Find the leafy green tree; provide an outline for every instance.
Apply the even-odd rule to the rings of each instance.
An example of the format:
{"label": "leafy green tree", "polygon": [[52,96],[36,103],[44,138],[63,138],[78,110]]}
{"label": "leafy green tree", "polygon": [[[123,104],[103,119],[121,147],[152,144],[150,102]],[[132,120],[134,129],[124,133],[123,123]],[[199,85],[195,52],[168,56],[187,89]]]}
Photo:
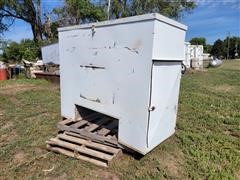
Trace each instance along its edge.
{"label": "leafy green tree", "polygon": [[226,37],[223,42],[224,43],[224,47],[225,51],[224,50],[225,56],[227,59],[227,54],[229,50],[229,58],[232,59],[239,57],[240,53],[240,37]]}
{"label": "leafy green tree", "polygon": [[20,19],[30,24],[33,34],[34,39],[35,41],[39,41],[43,39],[42,34],[41,13],[40,4],[40,0],[0,0],[0,33],[2,33],[8,29],[10,25],[14,22],[15,19]]}
{"label": "leafy green tree", "polygon": [[206,43],[206,38],[202,37],[196,37],[192,38],[189,42],[193,45],[203,45],[204,51],[204,53],[210,53],[211,51],[212,46]]}
{"label": "leafy green tree", "polygon": [[189,42],[193,45],[201,45],[206,46],[206,39],[203,37],[196,37],[192,38]]}
{"label": "leafy green tree", "polygon": [[[189,12],[196,7],[196,5],[195,1],[191,0],[180,0],[182,1],[176,0],[172,1],[166,0],[111,0],[110,16],[112,19],[124,17],[129,16],[139,15],[147,13],[159,13],[168,17],[178,19],[180,18],[183,12]],[[105,4],[106,6],[108,1],[108,0],[107,0]]]}
{"label": "leafy green tree", "polygon": [[[185,12],[189,12],[196,7],[195,1],[191,0],[183,0],[179,1],[179,0],[174,1],[164,0],[146,0],[148,1],[142,0],[110,0],[111,7],[110,5],[109,19],[116,19],[124,17],[157,12],[169,17],[177,19]],[[74,25],[87,22],[99,21],[102,20],[107,19],[107,12],[108,0],[99,1],[85,0],[65,0],[65,5],[61,8],[55,8],[52,13],[57,16],[52,23],[55,23],[55,27],[57,26],[61,26]],[[54,35],[57,36],[55,31]]]}
{"label": "leafy green tree", "polygon": [[204,53],[210,53],[212,48],[212,45],[208,44],[206,44],[206,46],[204,48]]}
{"label": "leafy green tree", "polygon": [[225,57],[225,53],[226,55],[225,51],[224,44],[222,40],[219,39],[215,41],[212,47],[211,51],[211,55],[215,56],[219,58]]}
{"label": "leafy green tree", "polygon": [[225,58],[225,60],[228,56],[228,52],[229,54],[229,59],[232,59],[240,57],[240,37],[226,37],[223,41],[219,39],[215,41],[212,47],[211,54],[212,55],[219,57]]}
{"label": "leafy green tree", "polygon": [[40,48],[42,44],[42,42],[36,42],[32,40],[28,39],[24,39],[19,43],[13,42],[8,45],[3,51],[3,53],[2,58],[3,58],[5,62],[19,62],[23,59],[25,59],[31,61],[35,61],[37,57],[38,58],[41,58],[41,53]]}
{"label": "leafy green tree", "polygon": [[102,20],[104,19],[106,14],[104,12],[103,8],[100,6],[98,6],[90,1],[91,0],[65,0],[65,4],[64,7],[60,8],[55,8],[53,11],[54,14],[57,15],[57,19],[56,21],[58,22],[59,26],[74,25],[76,25],[85,22],[89,22],[98,20]]}

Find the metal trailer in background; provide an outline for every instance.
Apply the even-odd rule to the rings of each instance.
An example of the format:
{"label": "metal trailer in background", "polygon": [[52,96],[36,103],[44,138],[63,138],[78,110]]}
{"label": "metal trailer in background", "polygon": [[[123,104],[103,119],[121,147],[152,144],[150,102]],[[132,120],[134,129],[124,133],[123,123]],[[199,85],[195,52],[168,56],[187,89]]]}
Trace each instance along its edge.
{"label": "metal trailer in background", "polygon": [[59,28],[59,43],[61,87],[61,116],[75,120],[77,115],[82,115],[86,109],[101,113],[117,119],[118,121],[118,134],[117,139],[120,144],[125,146],[142,154],[146,154],[162,142],[172,135],[175,131],[180,81],[181,77],[181,64],[184,59],[184,41],[187,28],[186,26],[175,21],[158,14],[143,15],[114,20],[75,26]]}
{"label": "metal trailer in background", "polygon": [[203,46],[201,45],[190,45],[191,59],[192,68],[195,69],[202,69],[203,67]]}
{"label": "metal trailer in background", "polygon": [[190,49],[191,44],[189,42],[185,42],[184,45],[184,51],[185,55],[184,53],[185,57],[183,63],[186,67],[187,68],[191,68],[191,47]]}
{"label": "metal trailer in background", "polygon": [[43,62],[44,64],[48,64],[50,63],[58,65],[60,64],[59,59],[59,47],[58,43],[54,43],[56,44],[52,44],[45,46],[42,47],[41,50]]}
{"label": "metal trailer in background", "polygon": [[183,63],[186,67],[187,68],[200,69],[204,68],[203,67],[203,46],[201,45],[192,45],[188,42],[185,42],[184,50],[185,56]]}

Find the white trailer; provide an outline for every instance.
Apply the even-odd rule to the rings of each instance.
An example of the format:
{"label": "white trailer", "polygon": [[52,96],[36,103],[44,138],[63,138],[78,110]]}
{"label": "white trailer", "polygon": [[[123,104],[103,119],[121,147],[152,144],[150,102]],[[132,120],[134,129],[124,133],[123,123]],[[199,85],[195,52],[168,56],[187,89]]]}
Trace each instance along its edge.
{"label": "white trailer", "polygon": [[181,73],[181,63],[184,59],[184,40],[187,27],[175,21],[158,14],[149,14],[139,16],[75,26],[59,28],[59,47],[61,75],[61,115],[67,118],[76,118],[76,114],[81,114],[86,108],[118,119],[118,142],[142,154],[147,153],[170,136],[175,132],[176,121]]}
{"label": "white trailer", "polygon": [[184,53],[185,57],[183,63],[186,67],[187,68],[191,68],[191,47],[190,49],[191,45],[189,42],[185,42],[184,45],[184,51],[185,55]]}
{"label": "white trailer", "polygon": [[185,42],[184,50],[185,56],[183,63],[186,67],[186,68],[201,69],[203,68],[203,56],[204,58],[203,50],[203,46],[201,45],[191,45],[189,42]]}
{"label": "white trailer", "polygon": [[197,69],[202,69],[203,67],[203,46],[201,45],[190,45],[190,52],[191,60],[192,68]]}
{"label": "white trailer", "polygon": [[45,46],[42,47],[41,50],[43,62],[45,64],[52,63],[58,65],[60,64],[59,59],[59,47],[58,43],[54,43],[56,44],[52,44]]}

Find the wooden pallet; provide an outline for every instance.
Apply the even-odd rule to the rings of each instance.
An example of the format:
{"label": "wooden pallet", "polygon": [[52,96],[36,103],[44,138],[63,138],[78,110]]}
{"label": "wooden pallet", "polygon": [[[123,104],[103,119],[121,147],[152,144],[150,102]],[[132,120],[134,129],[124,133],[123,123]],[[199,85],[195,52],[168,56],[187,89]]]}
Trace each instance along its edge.
{"label": "wooden pallet", "polygon": [[122,150],[118,148],[111,147],[103,144],[92,142],[91,140],[87,140],[82,138],[72,136],[65,133],[61,133],[63,134],[59,134],[56,138],[52,138],[48,141],[46,142],[47,144],[47,149],[59,153],[89,162],[99,166],[108,167],[109,165],[112,161],[114,159],[122,153]]}
{"label": "wooden pallet", "polygon": [[98,113],[94,113],[83,118],[75,119],[77,120],[70,119],[66,119],[58,123],[57,126],[60,131],[56,138],[52,138],[47,142],[47,149],[59,153],[72,157],[90,162],[95,164],[99,166],[108,167],[111,161],[121,153],[123,148],[117,141],[117,135],[118,121],[110,117]]}
{"label": "wooden pallet", "polygon": [[59,122],[57,126],[60,131],[67,131],[69,135],[70,135],[91,140],[92,141],[100,143],[114,147],[118,147],[123,149],[123,147],[118,143],[117,138],[117,132],[118,124],[117,120],[114,119],[109,117],[104,116],[98,113],[95,113],[88,116],[83,119],[71,120],[73,119],[67,119],[63,121]]}

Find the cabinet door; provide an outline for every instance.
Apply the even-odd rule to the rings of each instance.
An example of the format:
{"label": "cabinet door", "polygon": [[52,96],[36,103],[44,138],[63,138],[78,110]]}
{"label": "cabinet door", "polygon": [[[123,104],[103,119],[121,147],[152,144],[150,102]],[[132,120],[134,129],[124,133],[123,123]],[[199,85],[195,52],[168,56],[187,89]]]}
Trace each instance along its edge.
{"label": "cabinet door", "polygon": [[180,81],[181,75],[181,62],[177,61],[178,62],[153,61],[152,72],[152,78],[150,102],[149,112],[148,137],[148,148],[153,148],[166,139],[175,132],[176,119],[178,102],[179,90]]}

